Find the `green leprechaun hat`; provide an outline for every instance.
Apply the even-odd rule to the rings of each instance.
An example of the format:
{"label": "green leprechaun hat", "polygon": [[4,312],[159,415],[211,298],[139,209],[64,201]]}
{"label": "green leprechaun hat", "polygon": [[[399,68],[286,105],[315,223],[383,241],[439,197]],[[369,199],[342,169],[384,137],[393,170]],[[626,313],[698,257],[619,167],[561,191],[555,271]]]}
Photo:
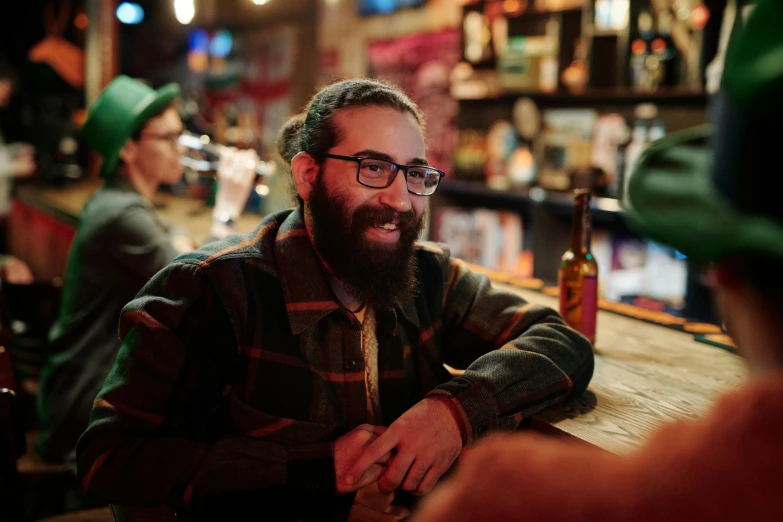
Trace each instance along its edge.
{"label": "green leprechaun hat", "polygon": [[113,177],[117,167],[120,151],[131,136],[144,126],[145,122],[163,109],[179,96],[180,92],[179,86],[175,84],[168,84],[157,90],[127,76],[119,75],[103,91],[89,109],[81,132],[86,144],[94,150],[102,157],[101,176],[105,178]]}

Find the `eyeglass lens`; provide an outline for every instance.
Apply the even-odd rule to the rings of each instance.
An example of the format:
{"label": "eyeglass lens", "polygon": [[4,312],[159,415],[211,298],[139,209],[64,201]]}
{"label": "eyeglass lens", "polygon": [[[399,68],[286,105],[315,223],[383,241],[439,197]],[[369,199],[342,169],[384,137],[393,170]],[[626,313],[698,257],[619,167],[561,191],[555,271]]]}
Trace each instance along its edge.
{"label": "eyeglass lens", "polygon": [[[397,172],[397,165],[383,160],[373,159],[363,159],[359,165],[359,181],[363,184],[370,187],[383,188],[390,185],[390,181]],[[407,186],[410,191],[419,194],[432,194],[437,187],[440,180],[440,173],[435,169],[422,166],[420,167],[415,166],[407,168]]]}

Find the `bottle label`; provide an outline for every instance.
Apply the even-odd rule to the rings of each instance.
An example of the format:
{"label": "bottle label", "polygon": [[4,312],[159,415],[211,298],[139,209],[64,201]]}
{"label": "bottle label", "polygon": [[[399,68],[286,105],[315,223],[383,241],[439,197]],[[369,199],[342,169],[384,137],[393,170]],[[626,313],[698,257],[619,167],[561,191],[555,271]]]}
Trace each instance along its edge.
{"label": "bottle label", "polygon": [[579,324],[579,330],[582,334],[591,339],[595,338],[596,332],[596,327],[598,304],[598,279],[595,277],[585,277],[582,282],[582,311]]}
{"label": "bottle label", "polygon": [[589,276],[576,281],[569,281],[561,277],[560,284],[560,312],[567,324],[592,340],[595,336],[596,330],[598,291],[598,278]]}

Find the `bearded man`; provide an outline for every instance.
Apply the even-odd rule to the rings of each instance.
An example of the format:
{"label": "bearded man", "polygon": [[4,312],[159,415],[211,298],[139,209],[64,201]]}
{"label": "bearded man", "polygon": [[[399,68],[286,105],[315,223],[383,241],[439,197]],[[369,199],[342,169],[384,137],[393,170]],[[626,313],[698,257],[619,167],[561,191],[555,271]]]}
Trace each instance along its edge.
{"label": "bearded man", "polygon": [[[436,190],[444,173],[427,165],[423,119],[417,107],[395,86],[363,78],[332,84],[315,95],[301,117],[296,117],[281,131],[280,152],[290,165],[299,207],[268,216],[251,235],[235,236],[178,258],[154,278],[124,311],[121,322],[122,347],[115,366],[95,404],[91,425],[79,442],[80,474],[87,492],[113,503],[136,506],[166,504],[182,518],[228,520],[253,514],[278,520],[399,520],[409,515],[415,496],[429,491],[465,448],[489,432],[515,429],[523,420],[584,390],[592,374],[593,354],[588,340],[567,327],[555,311],[527,303],[517,296],[497,290],[438,245],[416,242],[422,227],[426,198]],[[443,364],[467,370],[454,378]]]}

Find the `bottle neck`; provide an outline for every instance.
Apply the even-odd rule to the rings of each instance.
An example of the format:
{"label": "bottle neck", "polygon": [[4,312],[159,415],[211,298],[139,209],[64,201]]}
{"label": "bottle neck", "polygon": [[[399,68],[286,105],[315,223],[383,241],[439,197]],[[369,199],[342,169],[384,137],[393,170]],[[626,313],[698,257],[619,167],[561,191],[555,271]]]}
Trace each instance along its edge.
{"label": "bottle neck", "polygon": [[571,235],[571,250],[575,253],[586,253],[590,251],[591,243],[591,227],[590,204],[590,193],[579,193],[575,199],[575,203]]}

